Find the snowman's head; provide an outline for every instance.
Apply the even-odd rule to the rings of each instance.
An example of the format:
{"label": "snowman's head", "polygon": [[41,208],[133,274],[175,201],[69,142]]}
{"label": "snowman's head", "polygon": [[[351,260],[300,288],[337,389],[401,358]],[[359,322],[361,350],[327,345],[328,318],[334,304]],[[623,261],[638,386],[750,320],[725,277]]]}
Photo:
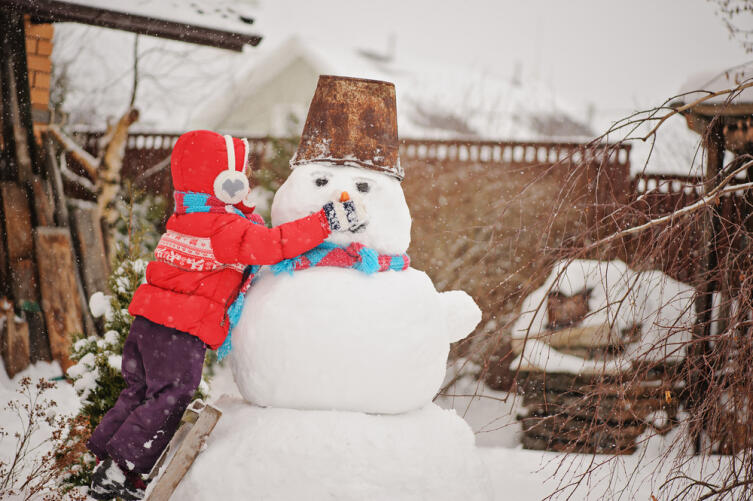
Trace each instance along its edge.
{"label": "snowman's head", "polygon": [[327,240],[340,245],[347,245],[356,241],[385,254],[398,254],[406,252],[410,242],[411,218],[400,182],[395,178],[383,173],[362,168],[321,163],[309,163],[296,166],[288,178],[275,194],[271,210],[272,225],[277,225],[295,220],[317,211],[328,201],[338,201],[342,192],[347,192],[351,198],[360,200],[368,214],[368,223],[357,232],[333,232]]}

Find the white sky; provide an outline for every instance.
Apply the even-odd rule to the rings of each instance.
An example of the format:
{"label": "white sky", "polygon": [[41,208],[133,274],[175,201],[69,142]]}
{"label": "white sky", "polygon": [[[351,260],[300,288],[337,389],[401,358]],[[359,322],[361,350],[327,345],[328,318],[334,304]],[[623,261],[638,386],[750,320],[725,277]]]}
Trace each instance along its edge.
{"label": "white sky", "polygon": [[293,33],[330,42],[340,41],[365,48],[386,49],[390,33],[396,34],[398,54],[403,51],[456,65],[460,64],[502,75],[512,75],[519,64],[523,74],[537,77],[554,89],[558,95],[585,110],[589,102],[593,102],[601,115],[620,115],[626,110],[659,102],[675,94],[687,78],[695,72],[725,68],[751,59],[736,41],[731,40],[713,5],[706,0],[537,0],[530,1],[488,0],[444,1],[440,0],[258,0],[261,8],[256,21],[259,32],[272,44]]}

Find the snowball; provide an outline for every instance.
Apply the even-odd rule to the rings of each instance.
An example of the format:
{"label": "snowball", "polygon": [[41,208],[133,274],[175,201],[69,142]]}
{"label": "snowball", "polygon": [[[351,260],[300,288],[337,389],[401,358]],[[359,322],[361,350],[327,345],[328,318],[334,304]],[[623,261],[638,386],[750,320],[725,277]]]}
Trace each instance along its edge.
{"label": "snowball", "polygon": [[492,498],[488,473],[474,444],[474,437],[468,425],[453,411],[443,410],[432,404],[414,412],[398,415],[371,415],[355,412],[323,411],[306,411],[257,407],[236,399],[224,399],[218,402],[223,414],[212,434],[208,437],[207,445],[178,487],[172,498],[188,501],[219,499],[230,501],[248,499],[250,494],[259,499],[353,500],[359,499],[442,500],[487,500]]}
{"label": "snowball", "polygon": [[111,296],[106,295],[101,292],[96,292],[89,298],[89,308],[93,317],[98,318],[104,316],[106,320],[110,321],[112,318]]}

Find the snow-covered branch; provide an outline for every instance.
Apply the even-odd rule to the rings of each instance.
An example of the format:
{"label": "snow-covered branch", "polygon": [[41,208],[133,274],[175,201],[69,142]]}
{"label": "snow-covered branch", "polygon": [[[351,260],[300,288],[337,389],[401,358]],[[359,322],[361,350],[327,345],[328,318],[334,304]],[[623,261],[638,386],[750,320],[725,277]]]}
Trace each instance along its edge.
{"label": "snow-covered branch", "polygon": [[100,159],[96,158],[81,147],[71,138],[60,129],[57,125],[54,124],[47,127],[51,135],[66,153],[70,153],[75,160],[83,166],[91,180],[96,180],[98,176],[98,171],[100,164]]}

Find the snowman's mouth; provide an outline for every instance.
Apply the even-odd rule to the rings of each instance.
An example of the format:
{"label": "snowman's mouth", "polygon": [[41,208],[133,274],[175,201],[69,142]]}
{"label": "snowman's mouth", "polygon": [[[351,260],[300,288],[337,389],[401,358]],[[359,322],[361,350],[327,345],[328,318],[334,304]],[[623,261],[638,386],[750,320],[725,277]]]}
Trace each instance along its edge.
{"label": "snowman's mouth", "polygon": [[365,222],[349,230],[352,233],[359,233],[364,232],[368,224],[369,223]]}

